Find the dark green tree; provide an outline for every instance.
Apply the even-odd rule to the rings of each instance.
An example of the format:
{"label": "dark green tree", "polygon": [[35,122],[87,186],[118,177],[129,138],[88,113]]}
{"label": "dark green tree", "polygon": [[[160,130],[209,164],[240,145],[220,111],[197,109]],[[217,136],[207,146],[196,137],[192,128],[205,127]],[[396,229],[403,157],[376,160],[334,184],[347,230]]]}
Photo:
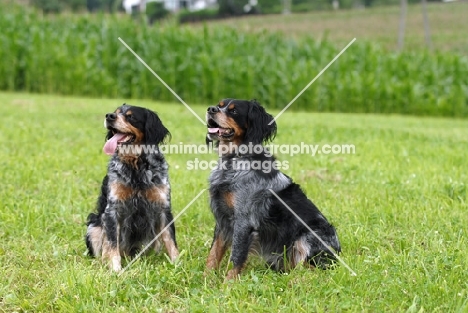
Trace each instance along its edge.
{"label": "dark green tree", "polygon": [[113,13],[119,10],[122,6],[122,0],[86,0],[86,6],[89,12],[93,12],[102,11],[106,12]]}
{"label": "dark green tree", "polygon": [[60,13],[63,7],[59,0],[31,0],[31,4],[40,9],[46,14],[53,13]]}

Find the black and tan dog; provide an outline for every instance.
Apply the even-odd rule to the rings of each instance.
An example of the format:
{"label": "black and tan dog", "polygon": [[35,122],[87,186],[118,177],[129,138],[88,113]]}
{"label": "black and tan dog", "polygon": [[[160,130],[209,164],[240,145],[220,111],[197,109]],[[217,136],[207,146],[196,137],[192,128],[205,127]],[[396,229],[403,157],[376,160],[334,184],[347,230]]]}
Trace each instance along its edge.
{"label": "black and tan dog", "polygon": [[168,165],[158,146],[171,135],[164,126],[156,113],[144,108],[123,104],[113,113],[106,114],[104,125],[108,130],[104,152],[112,156],[108,165],[107,174],[102,182],[101,191],[97,205],[97,213],[92,213],[88,216],[86,242],[90,256],[100,257],[108,262],[113,270],[120,271],[122,267],[121,262],[121,257],[134,256],[143,246],[148,244],[159,235],[159,239],[155,241],[154,248],[158,251],[162,240],[172,261],[178,257],[178,252],[171,208],[170,187],[168,175]]}
{"label": "black and tan dog", "polygon": [[[275,163],[275,158],[265,150],[263,145],[275,137],[277,128],[272,116],[256,101],[225,99],[216,106],[209,107],[206,116],[208,129],[207,140],[216,141],[221,153],[217,169],[213,170],[210,176],[210,205],[216,221],[212,246],[207,261],[207,269],[214,269],[218,267],[228,248],[232,246],[231,260],[234,265],[225,278],[233,279],[238,276],[246,263],[249,252],[257,252],[264,258],[270,267],[276,270],[286,270],[300,264],[316,267],[325,268],[335,260],[333,252],[339,253],[341,248],[335,229],[318,209],[306,196],[299,186],[273,165],[268,167],[270,171],[254,168],[253,164]],[[291,213],[284,203],[309,227],[304,226],[298,218]],[[321,240],[316,237],[308,228],[312,230]],[[279,201],[275,194],[284,202]]]}

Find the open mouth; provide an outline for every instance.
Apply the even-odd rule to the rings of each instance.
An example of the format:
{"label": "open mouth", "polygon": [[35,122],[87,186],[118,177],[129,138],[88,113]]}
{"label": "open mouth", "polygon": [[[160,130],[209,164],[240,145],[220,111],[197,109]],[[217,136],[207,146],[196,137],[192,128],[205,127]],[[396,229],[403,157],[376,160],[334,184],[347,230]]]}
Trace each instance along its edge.
{"label": "open mouth", "polygon": [[104,152],[109,155],[113,155],[117,149],[118,145],[126,143],[131,143],[135,140],[135,136],[132,134],[119,133],[118,131],[112,130],[114,134],[105,144],[103,148]]}
{"label": "open mouth", "polygon": [[210,118],[207,122],[208,132],[211,135],[217,135],[218,137],[222,137],[227,138],[232,137],[234,134],[234,129],[230,128],[223,128],[218,125],[214,120]]}

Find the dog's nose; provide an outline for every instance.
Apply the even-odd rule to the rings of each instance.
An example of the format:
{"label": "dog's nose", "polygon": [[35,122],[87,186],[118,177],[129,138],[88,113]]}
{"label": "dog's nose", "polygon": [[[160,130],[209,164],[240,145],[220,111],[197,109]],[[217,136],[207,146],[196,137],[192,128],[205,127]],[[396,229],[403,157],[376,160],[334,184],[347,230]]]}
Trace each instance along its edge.
{"label": "dog's nose", "polygon": [[106,121],[112,122],[110,121],[115,121],[117,117],[117,114],[115,113],[110,113],[106,114]]}
{"label": "dog's nose", "polygon": [[207,110],[208,113],[210,114],[214,114],[218,112],[219,112],[219,108],[215,106],[210,106]]}

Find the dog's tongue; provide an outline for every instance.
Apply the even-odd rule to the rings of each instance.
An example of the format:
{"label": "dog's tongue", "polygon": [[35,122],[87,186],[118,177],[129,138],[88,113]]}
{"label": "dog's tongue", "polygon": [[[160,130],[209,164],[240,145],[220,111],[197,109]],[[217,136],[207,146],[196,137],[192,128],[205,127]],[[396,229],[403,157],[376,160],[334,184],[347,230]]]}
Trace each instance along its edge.
{"label": "dog's tongue", "polygon": [[211,133],[218,133],[219,129],[220,128],[208,128],[208,132]]}
{"label": "dog's tongue", "polygon": [[104,153],[105,153],[108,155],[113,155],[115,152],[119,141],[125,137],[127,135],[120,133],[116,133],[115,135],[108,140],[105,144],[103,148]]}

